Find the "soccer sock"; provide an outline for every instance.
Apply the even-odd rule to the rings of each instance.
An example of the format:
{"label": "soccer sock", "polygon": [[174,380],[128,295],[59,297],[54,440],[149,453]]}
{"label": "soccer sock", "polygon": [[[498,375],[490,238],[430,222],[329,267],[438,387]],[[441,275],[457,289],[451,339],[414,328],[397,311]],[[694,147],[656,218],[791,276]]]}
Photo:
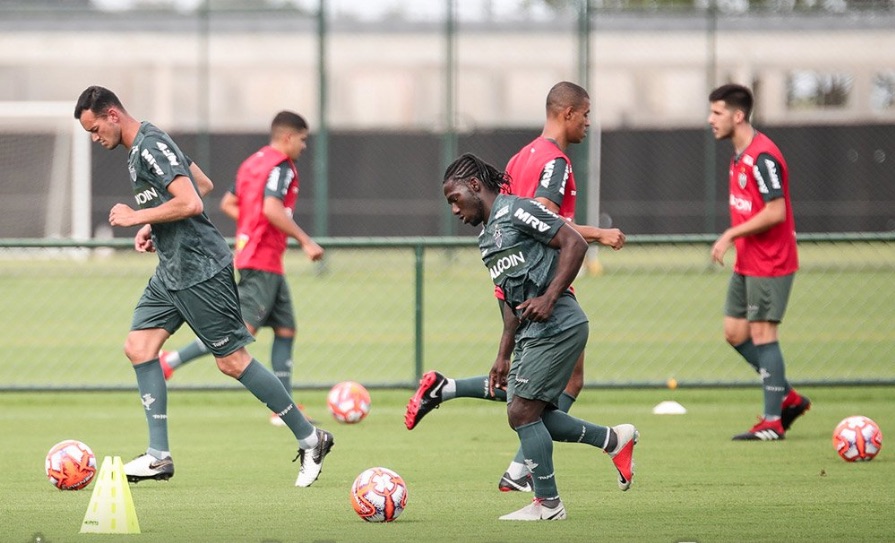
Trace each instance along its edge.
{"label": "soccer sock", "polygon": [[542,420],[552,439],[556,441],[585,443],[603,449],[607,447],[608,443],[609,427],[601,426],[577,418],[555,409],[550,409],[542,412]]}
{"label": "soccer sock", "polygon": [[133,366],[136,376],[138,388],[148,425],[149,435],[149,453],[158,458],[168,455],[169,449],[167,423],[167,392],[165,380],[158,358]]}
{"label": "soccer sock", "polygon": [[559,398],[557,402],[557,408],[563,412],[568,413],[572,406],[576,400],[576,397],[564,391]]}
{"label": "soccer sock", "polygon": [[[523,464],[524,458],[521,447],[520,447],[507,469],[507,473],[514,479],[518,479],[528,472],[527,467]],[[559,410],[567,413],[576,400],[576,398],[564,391],[558,400],[558,408]]]}
{"label": "soccer sock", "polygon": [[238,379],[251,393],[281,418],[290,429],[300,443],[312,441],[316,444],[315,427],[308,422],[292,400],[291,396],[276,377],[260,363],[254,357]]}
{"label": "soccer sock", "polygon": [[293,363],[292,356],[294,337],[288,337],[274,336],[271,352],[271,363],[274,375],[280,380],[286,390],[291,394],[292,390],[292,385]]}
{"label": "soccer sock", "polygon": [[785,366],[783,356],[778,342],[774,341],[770,343],[756,346],[760,363],[764,392],[764,410],[765,418],[772,420],[781,416],[782,402],[787,390],[785,375]]}
{"label": "soccer sock", "polygon": [[735,345],[734,348],[754,369],[758,373],[760,373],[760,367],[757,349],[751,338],[738,345]]}
{"label": "soccer sock", "polygon": [[515,429],[519,437],[522,449],[524,452],[525,462],[530,468],[533,478],[534,491],[535,497],[543,499],[555,499],[559,497],[556,483],[552,456],[553,452],[553,445],[550,433],[545,426],[542,419],[532,423],[521,426]]}
{"label": "soccer sock", "polygon": [[[754,344],[751,338],[733,348],[754,368],[757,373],[761,374],[760,368],[759,351],[758,347]],[[787,395],[792,388],[788,381],[783,380]]]}
{"label": "soccer sock", "polygon": [[455,380],[456,390],[453,397],[460,398],[474,398],[505,402],[506,400],[506,390],[494,389],[494,396],[490,396],[488,392],[488,376],[481,376],[472,378],[460,379]]}
{"label": "soccer sock", "polygon": [[206,346],[199,338],[175,352],[168,353],[165,360],[172,369],[176,368],[210,352]]}

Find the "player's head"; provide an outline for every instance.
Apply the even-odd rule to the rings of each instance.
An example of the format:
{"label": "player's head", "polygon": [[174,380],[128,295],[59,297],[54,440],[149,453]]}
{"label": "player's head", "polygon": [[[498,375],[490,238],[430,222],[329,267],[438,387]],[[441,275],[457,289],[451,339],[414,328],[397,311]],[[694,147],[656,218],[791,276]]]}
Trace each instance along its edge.
{"label": "player's head", "polygon": [[589,125],[590,99],[586,90],[577,84],[566,81],[562,81],[554,85],[548,93],[546,100],[546,112],[548,120],[560,121],[564,127],[565,139],[570,143],[579,143],[585,139]]}
{"label": "player's head", "polygon": [[101,144],[104,148],[113,149],[122,143],[121,132],[121,119],[127,114],[119,99],[111,90],[98,86],[91,86],[83,91],[77,101],[74,112],[74,117],[79,120],[84,129],[90,132],[92,140]]}
{"label": "player's head", "polygon": [[464,223],[476,226],[486,220],[490,211],[490,206],[494,199],[510,181],[507,175],[469,152],[459,157],[446,169],[443,179],[443,186],[444,194],[453,214],[457,215]]}
{"label": "player's head", "polygon": [[752,92],[745,86],[737,84],[725,84],[715,89],[709,94],[710,112],[708,120],[716,139],[727,139],[732,137],[737,126],[749,123],[754,103]]}
{"label": "player's head", "polygon": [[279,111],[271,123],[271,141],[273,145],[292,159],[296,160],[307,146],[307,141],[309,133],[309,126],[305,119],[299,114],[289,111]]}

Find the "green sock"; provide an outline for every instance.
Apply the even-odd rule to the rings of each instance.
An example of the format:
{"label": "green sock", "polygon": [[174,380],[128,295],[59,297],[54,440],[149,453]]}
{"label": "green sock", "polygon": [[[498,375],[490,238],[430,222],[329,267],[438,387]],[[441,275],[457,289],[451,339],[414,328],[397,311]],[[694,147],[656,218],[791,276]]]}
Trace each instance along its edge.
{"label": "green sock", "polygon": [[167,423],[167,390],[165,381],[158,358],[133,366],[136,376],[138,388],[148,425],[149,435],[149,448],[160,453],[169,451]]}
{"label": "green sock", "polygon": [[455,398],[474,398],[505,402],[506,400],[506,394],[505,390],[495,389],[493,397],[488,394],[488,376],[482,376],[473,378],[459,379],[455,380],[456,385]]}
{"label": "green sock", "polygon": [[[513,479],[519,479],[522,475],[517,467],[521,464],[524,464],[524,455],[520,446],[507,471]],[[558,409],[563,412],[567,413],[576,400],[576,398],[564,391],[558,400]]]}
{"label": "green sock", "polygon": [[292,386],[293,364],[292,356],[294,337],[288,337],[274,336],[271,352],[271,362],[273,373],[281,382],[287,391],[292,392]]}
{"label": "green sock", "polygon": [[549,409],[542,412],[542,420],[551,437],[555,441],[585,443],[602,449],[606,446],[609,431],[608,427],[602,426],[574,417],[556,409]]}
{"label": "green sock", "polygon": [[261,364],[254,357],[238,379],[249,391],[272,411],[278,414],[290,429],[298,440],[306,440],[316,429],[305,418],[292,400],[290,395],[275,376]]}
{"label": "green sock", "polygon": [[785,366],[783,356],[778,341],[756,346],[760,363],[764,392],[764,411],[765,417],[780,417],[782,408],[782,401],[787,392],[787,382],[785,378]]}
{"label": "green sock", "polygon": [[553,499],[558,498],[558,494],[552,457],[553,451],[553,443],[549,432],[542,421],[541,420],[521,426],[515,429],[520,439],[521,447],[524,452],[525,462],[532,473],[535,497],[543,499]]}
{"label": "green sock", "polygon": [[176,368],[210,352],[206,346],[198,337],[197,339],[174,353],[170,353],[166,359],[167,362],[172,369]]}

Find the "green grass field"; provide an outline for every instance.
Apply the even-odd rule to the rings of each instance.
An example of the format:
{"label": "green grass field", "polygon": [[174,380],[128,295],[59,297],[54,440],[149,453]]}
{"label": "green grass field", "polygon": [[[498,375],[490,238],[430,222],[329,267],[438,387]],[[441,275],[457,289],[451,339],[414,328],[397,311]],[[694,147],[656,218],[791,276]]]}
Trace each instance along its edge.
{"label": "green grass field", "polygon": [[[410,385],[416,381],[416,303],[421,309],[421,371],[437,368],[452,376],[474,376],[490,368],[501,326],[490,280],[474,248],[428,249],[424,257],[422,299],[415,298],[414,252],[408,248],[352,249],[329,249],[323,272],[296,251],[289,252],[286,265],[297,313],[298,333],[294,351],[297,387],[325,387],[347,378],[378,386]],[[719,269],[708,264],[708,248],[701,245],[647,246],[632,244],[619,252],[601,251],[602,275],[581,275],[575,282],[577,295],[591,322],[586,380],[593,385],[660,385],[672,376],[683,384],[754,384],[755,374],[722,339],[722,309],[730,268]],[[0,338],[5,357],[0,364],[0,388],[59,387],[133,387],[133,373],[121,350],[134,306],[156,264],[156,257],[124,251],[110,256],[97,255],[83,260],[53,259],[42,253],[22,258],[0,258],[0,297],[4,307]],[[780,334],[790,380],[801,383],[895,382],[895,291],[892,287],[895,254],[891,243],[800,245],[802,264]],[[171,387],[226,387],[235,385],[207,359],[179,372]],[[263,329],[250,351],[264,364],[269,360],[271,331]],[[175,349],[193,340],[192,332],[185,326],[165,346]]]}
{"label": "green grass field", "polygon": [[[337,425],[325,411],[323,391],[298,391],[297,398],[337,440],[319,481],[307,489],[295,488],[294,440],[288,430],[269,426],[264,408],[246,391],[172,391],[169,398],[170,431],[177,472],[173,480],[130,485],[142,533],[123,537],[78,534],[94,485],[81,492],[59,492],[44,479],[43,457],[52,444],[67,438],[81,439],[100,457],[118,455],[126,461],[146,446],[145,423],[136,392],[0,393],[0,433],[3,437],[0,519],[0,542],[33,542],[36,533],[52,543],[95,541],[173,542],[458,542],[462,541],[525,542],[884,542],[895,538],[895,459],[886,445],[873,463],[849,464],[839,459],[831,445],[831,430],[843,417],[859,413],[877,420],[885,433],[895,432],[895,387],[808,387],[800,390],[814,400],[814,408],[794,425],[784,442],[732,443],[729,436],[749,428],[760,409],[760,389],[584,390],[572,414],[603,424],[636,423],[642,435],[635,452],[637,469],[634,487],[624,494],[617,489],[611,461],[597,450],[578,444],[556,444],[557,480],[570,517],[564,522],[512,523],[498,521],[496,517],[525,505],[530,495],[498,493],[496,483],[517,447],[516,435],[507,428],[502,404],[457,399],[430,414],[412,433],[403,428],[403,409],[411,390],[374,390],[370,417],[355,426]],[[398,520],[390,524],[366,524],[353,513],[347,497],[352,480],[362,469],[378,465],[395,469],[409,485],[408,508]],[[690,411],[683,416],[656,416],[650,411],[659,401],[676,399]]]}

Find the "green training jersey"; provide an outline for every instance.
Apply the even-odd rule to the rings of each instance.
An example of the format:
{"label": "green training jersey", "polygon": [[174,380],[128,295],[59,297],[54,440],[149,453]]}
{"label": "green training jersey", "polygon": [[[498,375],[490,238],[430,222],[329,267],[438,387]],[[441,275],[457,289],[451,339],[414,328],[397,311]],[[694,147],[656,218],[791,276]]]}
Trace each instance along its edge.
{"label": "green training jersey", "polygon": [[[505,302],[514,308],[524,301],[542,295],[555,274],[559,251],[547,245],[566,221],[534,200],[501,194],[495,199],[490,216],[479,237],[479,246],[483,260],[495,285],[502,290]],[[545,322],[522,321],[516,333],[516,338],[550,337],[588,320],[571,291],[567,289],[559,299],[550,318]]]}
{"label": "green training jersey", "polygon": [[[232,261],[232,255],[225,239],[203,212],[199,215],[172,222],[152,224],[152,237],[159,260],[156,273],[170,290],[181,290],[211,278]],[[173,198],[166,188],[177,176],[185,176],[192,182],[194,189],[198,190],[189,170],[187,159],[168,135],[150,123],[143,121],[128,154],[128,167],[137,205],[142,209],[156,207]]]}

